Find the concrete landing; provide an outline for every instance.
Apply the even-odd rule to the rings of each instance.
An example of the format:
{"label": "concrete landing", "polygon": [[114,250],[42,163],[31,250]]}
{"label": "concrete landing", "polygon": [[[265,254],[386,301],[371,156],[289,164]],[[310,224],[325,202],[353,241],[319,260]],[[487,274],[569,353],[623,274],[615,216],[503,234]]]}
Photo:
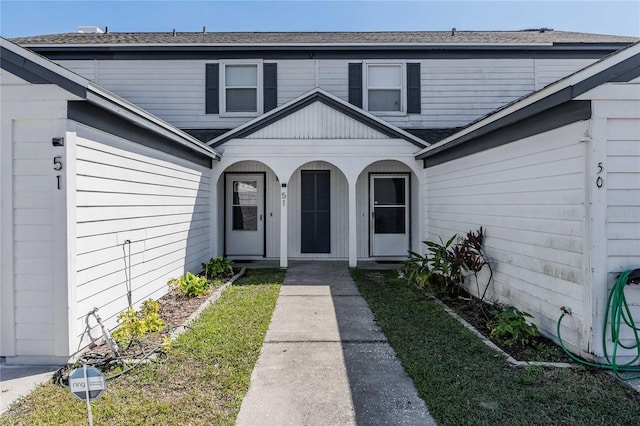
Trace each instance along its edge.
{"label": "concrete landing", "polygon": [[291,262],[257,364],[252,374],[250,388],[243,401],[236,425],[436,425],[423,401],[419,398],[411,380],[402,367],[386,338],[375,322],[372,312],[358,291],[348,271],[347,262]]}

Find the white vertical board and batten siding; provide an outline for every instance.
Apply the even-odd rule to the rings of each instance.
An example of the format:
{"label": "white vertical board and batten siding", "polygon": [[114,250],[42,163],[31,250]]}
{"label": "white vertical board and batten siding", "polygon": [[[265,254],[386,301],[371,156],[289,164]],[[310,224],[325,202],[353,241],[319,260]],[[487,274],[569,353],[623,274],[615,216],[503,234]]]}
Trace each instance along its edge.
{"label": "white vertical board and batten siding", "polygon": [[76,291],[77,311],[75,337],[80,339],[84,330],[84,315],[95,306],[111,328],[115,325],[115,316],[127,307],[127,278],[129,262],[129,247],[131,250],[131,275],[132,301],[135,307],[148,298],[158,298],[167,292],[167,279],[183,275],[186,271],[199,272],[201,263],[208,259],[210,251],[209,170],[166,154],[82,125],[77,125],[77,287]]}
{"label": "white vertical board and batten siding", "polygon": [[[421,66],[422,114],[380,114],[383,119],[402,128],[434,128],[463,126],[503,105],[574,72],[596,60],[554,59],[425,59],[421,60],[399,60],[395,62],[419,62]],[[97,60],[91,61],[61,60],[57,62],[181,128],[236,128],[254,117],[221,117],[216,114],[205,114],[205,64],[217,61],[189,60]],[[348,100],[348,64],[360,60],[276,60],[278,77],[278,106],[283,104],[311,90],[317,86],[344,100]]]}
{"label": "white vertical board and batten siding", "polygon": [[[52,137],[67,137],[66,104],[72,95],[54,85],[33,85],[5,71],[1,71],[2,89],[1,104],[2,114],[2,163],[0,184],[2,211],[0,222],[2,251],[2,290],[2,327],[1,356],[7,356],[7,362],[56,363],[67,358],[69,351],[69,334],[68,309],[74,309],[70,304],[68,286],[67,253],[73,255],[72,249],[67,246],[66,210],[67,188],[65,175],[70,160],[67,155],[67,147],[52,147]],[[59,157],[64,169],[60,171],[53,171],[53,157]],[[61,175],[61,187],[58,191],[56,175]]]}
{"label": "white vertical board and batten siding", "polygon": [[[427,184],[425,203],[428,240],[447,239],[454,234],[462,235],[483,225],[486,237],[484,248],[493,266],[494,275],[488,297],[517,307],[532,314],[535,322],[546,334],[555,335],[555,328],[561,306],[568,306],[573,310],[572,325],[565,325],[562,331],[564,340],[573,347],[582,348],[588,332],[585,328],[585,293],[585,167],[583,138],[588,128],[586,122],[581,122],[425,169]],[[468,283],[469,290],[475,293],[475,284]]]}

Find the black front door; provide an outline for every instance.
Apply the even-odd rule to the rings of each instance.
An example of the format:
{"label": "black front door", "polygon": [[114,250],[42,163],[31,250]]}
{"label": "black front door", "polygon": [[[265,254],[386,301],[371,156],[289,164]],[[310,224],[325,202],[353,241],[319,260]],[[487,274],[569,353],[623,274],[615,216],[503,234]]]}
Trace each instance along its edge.
{"label": "black front door", "polygon": [[301,170],[301,253],[330,253],[330,172],[327,170]]}

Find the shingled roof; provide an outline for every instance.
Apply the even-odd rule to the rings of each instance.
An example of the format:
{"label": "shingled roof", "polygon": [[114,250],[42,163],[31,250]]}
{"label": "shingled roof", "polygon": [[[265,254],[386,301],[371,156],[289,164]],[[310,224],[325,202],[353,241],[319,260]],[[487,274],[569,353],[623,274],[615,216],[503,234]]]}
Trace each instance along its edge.
{"label": "shingled roof", "polygon": [[196,45],[417,45],[449,45],[536,44],[627,44],[640,40],[636,37],[570,32],[540,29],[536,30],[506,31],[416,31],[364,32],[175,32],[119,32],[97,33],[67,33],[14,38],[10,41],[25,46],[50,45]]}

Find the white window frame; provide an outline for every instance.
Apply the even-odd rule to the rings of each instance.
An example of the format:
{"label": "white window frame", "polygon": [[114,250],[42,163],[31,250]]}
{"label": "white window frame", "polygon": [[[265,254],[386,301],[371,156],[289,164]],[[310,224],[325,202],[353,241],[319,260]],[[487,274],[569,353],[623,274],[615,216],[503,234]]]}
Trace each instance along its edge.
{"label": "white window frame", "polygon": [[[387,61],[363,61],[363,106],[366,111],[369,111],[368,105],[369,82],[368,75],[370,66],[400,66],[400,77],[401,81],[400,90],[400,111],[370,111],[373,114],[383,116],[403,116],[407,115],[407,101],[406,72],[406,61],[396,61],[391,60]],[[389,87],[389,89],[399,89],[396,87]]]}
{"label": "white window frame", "polygon": [[[230,61],[220,61],[220,89],[219,93],[220,115],[222,117],[256,117],[262,115],[264,107],[263,96],[263,61],[259,60],[234,60]],[[257,103],[257,111],[253,112],[228,112],[226,108],[226,91],[227,89],[225,80],[226,76],[226,66],[232,66],[234,65],[255,65],[257,72],[257,85],[256,89]]]}

